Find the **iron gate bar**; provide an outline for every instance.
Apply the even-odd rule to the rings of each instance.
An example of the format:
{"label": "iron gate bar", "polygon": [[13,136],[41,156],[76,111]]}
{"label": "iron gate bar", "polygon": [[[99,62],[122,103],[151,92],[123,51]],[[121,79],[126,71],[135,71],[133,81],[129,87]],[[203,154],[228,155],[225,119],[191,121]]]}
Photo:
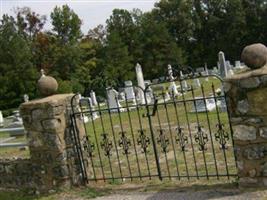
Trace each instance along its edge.
{"label": "iron gate bar", "polygon": [[[165,147],[166,142],[169,142],[169,140],[165,138],[164,130],[162,129],[161,122],[159,116],[158,110],[157,109],[156,116],[157,114],[157,119],[159,124],[159,128],[161,128],[157,131],[160,133],[158,141],[158,143],[160,143],[162,148],[163,154],[164,152],[165,160],[166,164],[169,177],[170,181],[171,180],[171,176],[170,173],[168,160],[167,155],[167,147]],[[155,99],[155,96],[153,92],[153,96]]]}
{"label": "iron gate bar", "polygon": [[[206,135],[203,134],[206,134],[202,131],[201,126],[199,120],[198,112],[197,109],[196,105],[196,101],[193,101],[194,106],[196,111],[196,116],[198,127],[197,126],[198,130],[197,135],[195,135],[195,140],[197,141],[198,138],[199,144],[201,147],[201,149],[204,161],[205,168],[207,179],[209,179],[208,175],[208,171],[206,161],[205,150],[206,150],[205,146],[207,141],[208,141],[208,139]],[[194,89],[193,88],[191,84],[192,91],[191,89],[193,99],[195,99]],[[207,109],[207,107],[204,108]]]}
{"label": "iron gate bar", "polygon": [[[102,128],[103,143],[101,145],[102,149],[106,152],[106,156],[108,157],[109,165],[112,178],[114,180],[113,172],[110,159],[111,154],[112,142],[111,144],[108,137],[108,133],[106,133],[104,126],[102,115],[102,112],[100,111],[99,110],[100,120]],[[100,106],[98,102],[98,109],[100,109]]]}
{"label": "iron gate bar", "polygon": [[[217,104],[217,100],[215,97],[215,100],[216,112],[219,125],[221,127],[222,124],[220,119],[219,112]],[[226,155],[225,150],[226,149],[222,147],[224,156],[224,159],[226,167],[227,174],[229,174],[229,170],[228,168]],[[214,96],[215,96],[215,92],[214,85],[212,82],[212,91]],[[229,180],[229,175],[228,178]]]}
{"label": "iron gate bar", "polygon": [[[172,98],[175,110],[175,114],[177,123],[178,124],[177,131],[180,131],[181,129],[180,122],[178,114],[176,100],[174,96],[174,92],[172,92]],[[186,159],[184,146],[180,145],[182,150],[184,162],[185,162],[186,172],[188,180],[189,180],[189,174],[188,170],[187,161]],[[181,141],[181,139],[184,140],[184,138],[180,138]],[[178,135],[178,132],[177,133]]]}
{"label": "iron gate bar", "polygon": [[[199,177],[198,173],[198,169],[196,164],[195,151],[193,145],[192,135],[191,128],[189,122],[188,113],[186,103],[188,101],[185,101],[184,93],[182,92],[182,96],[185,112],[186,118],[188,130],[189,132],[189,136],[192,150],[194,163],[195,168],[196,172],[197,179]],[[182,90],[183,92],[183,88],[181,80],[179,80],[180,82],[181,88],[181,92]]]}
{"label": "iron gate bar", "polygon": [[176,153],[174,144],[173,140],[173,136],[170,124],[168,109],[166,104],[165,95],[163,94],[163,90],[162,92],[163,98],[165,110],[166,112],[167,121],[169,129],[171,141],[172,146],[175,160],[176,168],[179,181],[180,179],[179,175],[178,163]]}
{"label": "iron gate bar", "polygon": [[141,181],[143,179],[140,177],[142,177],[139,163],[139,159],[138,159],[136,147],[134,134],[133,131],[132,121],[131,119],[129,107],[128,103],[127,92],[125,96],[126,98],[126,103],[128,118],[130,126],[131,133],[134,147],[135,154],[137,163],[138,170],[140,178]]}
{"label": "iron gate bar", "polygon": [[[87,133],[87,128],[83,119],[84,119],[84,115],[82,112],[81,114],[83,118],[82,119],[83,123],[82,121],[86,135],[85,140],[86,138],[86,144],[87,142],[86,146],[88,145],[89,149],[87,150],[91,150],[90,149],[89,145],[90,146],[92,145],[90,141],[88,136],[87,135],[88,131]],[[89,158],[90,158],[93,170],[94,178],[95,176],[95,182],[96,180],[96,175],[95,171],[94,162],[92,156],[90,152],[88,152],[89,154]],[[81,111],[83,111],[83,107],[81,106],[81,102],[79,102],[79,105],[81,109]],[[86,181],[88,184],[88,178],[86,174]],[[82,145],[85,149],[85,145],[83,144]],[[89,106],[90,103],[91,102],[87,102]]]}
{"label": "iron gate bar", "polygon": [[[137,131],[140,133],[140,145],[142,145],[142,143],[145,144],[150,143],[149,137],[147,140],[145,133],[144,135],[145,130],[143,128],[142,121],[140,115],[140,109],[138,103],[136,106],[138,118],[139,123],[140,127],[140,130]],[[151,179],[151,177],[149,164],[147,154],[147,150],[144,145],[144,148],[142,148],[144,151],[146,162],[148,172],[149,176],[150,181]],[[137,102],[137,100],[136,96],[134,96],[135,98],[135,102]],[[143,139],[145,141],[142,141],[142,137]]]}
{"label": "iron gate bar", "polygon": [[[92,123],[94,136],[97,148],[97,152],[99,157],[99,160],[101,168],[102,176],[104,180],[105,178],[105,174],[104,172],[102,159],[99,146],[98,140],[96,132],[95,125],[93,117],[93,113],[92,108],[90,103],[89,108],[90,112],[88,113],[90,114]],[[87,132],[86,134],[88,134]]]}
{"label": "iron gate bar", "polygon": [[[212,133],[210,123],[210,121],[207,109],[205,109],[205,112],[208,124],[209,132],[209,133],[211,140],[212,150],[213,156],[215,167],[216,172],[217,176],[217,179],[219,179],[218,173],[218,169],[216,157],[214,147]],[[203,98],[205,99],[206,98],[204,90],[203,84],[201,84],[201,90]],[[205,100],[204,100],[205,108],[207,108],[207,104]]]}
{"label": "iron gate bar", "polygon": [[108,111],[111,127],[112,133],[114,145],[115,145],[116,155],[118,163],[120,175],[122,182],[123,180],[123,178],[121,166],[119,155],[116,141],[117,140],[115,134],[115,133],[113,125],[113,121],[111,116],[111,112],[109,104],[108,105]]}
{"label": "iron gate bar", "polygon": [[[145,99],[146,106],[147,116],[149,124],[151,136],[153,148],[155,159],[156,164],[157,168],[158,175],[160,180],[162,180],[162,178],[160,166],[158,157],[158,153],[157,151],[155,139],[154,134],[152,123],[151,116],[149,112],[149,107],[148,102],[146,96],[145,94]],[[146,95],[146,90],[144,91],[144,95],[145,93]],[[149,87],[145,88],[147,89]],[[153,95],[154,97],[154,94]]]}
{"label": "iron gate bar", "polygon": [[[118,104],[118,100],[117,97],[115,97],[117,105],[118,114],[120,123],[121,131],[122,135],[125,131],[123,129],[121,117],[121,113],[120,108]],[[132,176],[132,171],[130,166],[128,154],[130,152],[125,152],[126,160],[127,160],[128,168],[131,178]],[[131,179],[132,181],[132,178]]]}
{"label": "iron gate bar", "polygon": [[74,113],[74,103],[73,105],[75,98],[76,100],[77,95],[74,95],[71,99],[72,114],[71,119],[72,126],[75,127],[72,129],[74,141],[76,145],[74,145],[75,148],[77,152],[79,161],[80,161],[79,164],[82,176],[82,181],[84,185],[86,182],[87,176],[87,172],[85,166],[83,154],[81,147],[81,142],[78,131],[80,130],[77,128],[77,124]]}

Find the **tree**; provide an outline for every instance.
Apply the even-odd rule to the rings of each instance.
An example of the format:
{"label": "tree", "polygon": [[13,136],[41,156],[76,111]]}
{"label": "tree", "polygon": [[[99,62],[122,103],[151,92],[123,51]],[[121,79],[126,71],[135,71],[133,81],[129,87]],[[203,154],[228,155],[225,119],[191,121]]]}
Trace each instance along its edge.
{"label": "tree", "polygon": [[81,25],[82,23],[80,19],[77,14],[66,5],[63,5],[62,8],[56,6],[50,16],[52,20],[53,29],[52,27],[52,29],[63,44],[68,43],[72,43],[77,42],[79,38],[80,39],[82,35],[81,30]]}
{"label": "tree", "polygon": [[154,16],[148,13],[143,16],[142,22],[141,26],[142,32],[140,36],[142,45],[142,53],[141,64],[143,68],[146,77],[152,79],[161,76],[165,76],[168,63],[169,64],[175,65],[184,63],[184,58],[182,49],[178,47],[172,36],[169,33],[165,23],[163,22],[158,22],[154,20]]}
{"label": "tree", "polygon": [[105,66],[103,74],[107,84],[110,85],[114,85],[112,86],[123,84],[125,80],[129,80],[133,79],[134,75],[134,67],[131,63],[133,58],[129,55],[127,45],[125,45],[122,41],[119,35],[120,34],[116,32],[112,32],[108,37],[107,39],[107,43],[104,50],[105,60],[104,59]]}
{"label": "tree", "polygon": [[13,17],[8,16],[4,15],[0,25],[0,58],[1,56],[0,65],[0,86],[0,97],[1,95],[0,104],[0,110],[11,108],[16,108],[22,101],[24,94],[28,94],[31,98],[36,97],[36,82],[39,76],[38,75],[36,69],[32,64],[31,59],[32,58],[31,51],[29,47],[27,42],[23,36],[18,33],[18,29],[16,26],[16,22]]}
{"label": "tree", "polygon": [[24,7],[22,8],[17,8],[16,13],[16,24],[18,28],[19,33],[24,35],[25,37],[31,39],[29,40],[33,40],[38,33],[42,30],[46,21],[46,16],[43,15],[41,16],[38,14],[34,12],[33,13],[29,7]]}
{"label": "tree", "polygon": [[191,10],[192,12],[192,1],[182,0],[162,0],[155,4],[155,8],[151,11],[156,20],[160,22],[165,22],[170,34],[171,34],[177,43],[179,45],[185,47],[188,43],[188,39],[193,35],[194,25],[195,25],[192,19]]}

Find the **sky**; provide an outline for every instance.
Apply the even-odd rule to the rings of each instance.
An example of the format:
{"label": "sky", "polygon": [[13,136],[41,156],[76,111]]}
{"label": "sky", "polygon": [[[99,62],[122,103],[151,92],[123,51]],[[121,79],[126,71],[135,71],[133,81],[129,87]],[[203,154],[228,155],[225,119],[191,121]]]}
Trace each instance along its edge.
{"label": "sky", "polygon": [[105,24],[106,19],[108,19],[111,14],[113,9],[117,8],[131,10],[134,8],[140,8],[143,12],[150,11],[153,7],[155,2],[159,0],[0,0],[0,17],[4,14],[14,15],[14,9],[18,7],[30,7],[32,11],[34,11],[39,14],[47,16],[47,22],[45,28],[46,30],[51,28],[50,19],[49,15],[55,6],[61,6],[65,4],[69,5],[81,19],[83,24],[82,25],[82,29],[83,33],[87,33],[89,29],[95,28],[98,24]]}

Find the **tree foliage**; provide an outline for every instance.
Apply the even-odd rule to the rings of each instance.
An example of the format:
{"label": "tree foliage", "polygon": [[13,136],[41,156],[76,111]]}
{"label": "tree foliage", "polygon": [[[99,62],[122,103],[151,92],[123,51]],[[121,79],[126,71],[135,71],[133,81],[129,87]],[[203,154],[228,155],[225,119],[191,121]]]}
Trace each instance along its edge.
{"label": "tree foliage", "polygon": [[151,79],[165,76],[167,65],[188,65],[194,68],[203,66],[205,62],[210,67],[216,66],[218,51],[224,51],[228,60],[233,61],[239,59],[242,48],[246,45],[257,42],[267,44],[266,32],[267,28],[267,0],[160,0],[150,12],[142,13],[138,8],[131,11],[123,9],[114,9],[111,15],[106,21],[106,25],[100,25],[90,30],[84,36],[81,31],[82,20],[69,6],[55,7],[50,15],[52,28],[46,32],[43,28],[46,22],[46,16],[42,16],[28,8],[20,8],[16,10],[15,17],[3,15],[0,25],[0,97],[0,110],[17,107],[22,101],[23,94],[28,93],[32,99],[38,96],[36,90],[36,82],[40,76],[38,72],[43,68],[46,73],[55,77],[60,84],[59,93],[78,92],[88,95],[91,89],[95,90],[99,94],[108,86],[121,87],[126,80],[135,80],[135,66],[137,62],[142,65],[145,79]]}

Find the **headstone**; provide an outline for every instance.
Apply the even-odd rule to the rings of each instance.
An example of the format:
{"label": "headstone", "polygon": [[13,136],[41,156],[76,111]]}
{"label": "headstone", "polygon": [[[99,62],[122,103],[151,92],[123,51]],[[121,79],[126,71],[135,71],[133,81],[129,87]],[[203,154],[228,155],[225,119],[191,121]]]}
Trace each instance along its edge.
{"label": "headstone", "polygon": [[235,67],[239,68],[241,66],[241,62],[239,61],[235,61]]}
{"label": "headstone", "polygon": [[0,127],[3,127],[4,125],[4,120],[1,110],[0,112]]}
{"label": "headstone", "polygon": [[197,88],[201,87],[201,84],[199,79],[197,78],[198,79],[194,79],[194,87]]}
{"label": "headstone", "polygon": [[226,62],[226,66],[227,72],[228,73],[231,68],[231,64],[230,61],[227,60]]}
{"label": "headstone", "polygon": [[90,120],[92,120],[90,119],[94,120],[100,117],[98,115],[96,111],[95,113],[95,106],[94,106],[91,98],[89,97],[80,97],[80,104],[81,106],[86,108],[89,109],[90,113],[89,114],[93,115],[88,117],[86,114],[83,114],[82,119],[83,117],[84,122],[86,123]]}
{"label": "headstone", "polygon": [[[207,63],[205,63],[205,68],[204,66],[205,70],[205,75],[208,76],[209,74],[208,68],[207,67]],[[209,81],[209,78],[207,77],[206,76],[205,81]]]}
{"label": "headstone", "polygon": [[146,103],[145,100],[144,89],[145,91],[145,85],[142,69],[141,65],[138,63],[137,62],[136,69],[136,73],[138,85],[140,88],[138,90],[138,94],[139,100],[141,104],[145,104]]}
{"label": "headstone", "polygon": [[96,95],[94,91],[92,90],[91,89],[90,95],[92,103],[92,106],[97,106],[98,104],[96,97]]}
{"label": "headstone", "polygon": [[[181,83],[182,85],[181,90],[183,91],[187,91],[188,89],[188,85],[186,81],[187,80],[182,80]],[[180,71],[180,78],[183,79],[184,77],[183,73],[184,72]]]}
{"label": "headstone", "polygon": [[135,99],[135,95],[133,87],[132,81],[126,81],[124,82],[125,84],[124,92],[125,90],[125,96],[127,100],[131,100]]}
{"label": "headstone", "polygon": [[220,76],[223,78],[227,76],[227,68],[225,59],[225,55],[224,54],[221,50],[218,55],[219,61],[219,68]]}
{"label": "headstone", "polygon": [[170,77],[168,77],[171,82],[170,81],[170,85],[168,89],[170,93],[170,94],[174,95],[174,97],[178,96],[179,94],[178,89],[177,91],[177,87],[174,80],[176,79],[173,77],[173,73],[171,65],[168,65],[168,76]]}
{"label": "headstone", "polygon": [[171,99],[169,93],[166,91],[164,98],[165,103],[166,102],[170,100]]}
{"label": "headstone", "polygon": [[112,88],[108,88],[110,89],[107,89],[107,93],[108,101],[109,109],[112,109],[111,112],[115,112],[119,111],[116,109],[120,109],[120,111],[122,111],[120,103],[118,100],[118,92],[114,89]]}
{"label": "headstone", "polygon": [[24,94],[23,99],[24,97],[24,102],[28,102],[29,100],[29,96],[26,94]]}

